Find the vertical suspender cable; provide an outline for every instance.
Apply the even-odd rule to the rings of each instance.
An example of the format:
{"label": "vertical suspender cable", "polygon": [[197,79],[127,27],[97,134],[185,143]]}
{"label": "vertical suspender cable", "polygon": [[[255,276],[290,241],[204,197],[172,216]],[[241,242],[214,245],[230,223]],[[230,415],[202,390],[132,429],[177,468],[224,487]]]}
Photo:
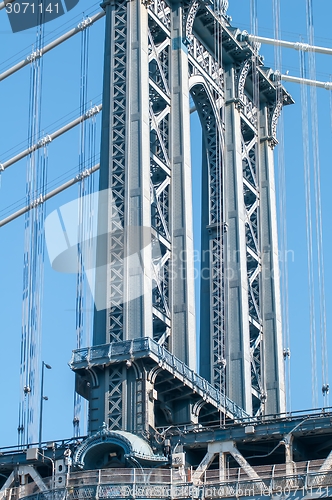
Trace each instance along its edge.
{"label": "vertical suspender cable", "polygon": [[[219,245],[219,261],[218,278],[219,284],[218,291],[219,295],[218,328],[218,347],[219,383],[220,400],[226,391],[225,348],[225,285],[225,246],[224,219],[225,215],[223,189],[224,183],[224,176],[222,148],[219,125],[219,121],[221,121],[220,111],[217,107],[216,112],[220,115],[215,117],[215,121],[216,125],[215,130],[215,148],[216,146],[215,156],[218,162],[216,176],[218,196],[217,221],[218,219],[216,240]],[[217,81],[218,86],[222,88],[223,73],[222,66],[222,40],[223,6],[221,0],[214,0],[214,10],[218,13],[219,22],[215,21],[215,31],[214,50],[216,62],[216,67],[218,72]],[[220,426],[225,425],[225,414],[220,412]]]}
{"label": "vertical suspender cable", "polygon": [[[227,233],[226,214],[225,197],[224,195],[226,182],[225,173],[225,152],[223,149],[223,142],[220,129],[217,138],[219,137],[218,144],[220,172],[219,193],[220,214],[219,219],[220,245],[221,252],[220,259],[220,282],[221,304],[221,323],[220,327],[221,343],[221,350],[220,354],[221,364],[221,380],[220,389],[221,395],[226,393],[226,378],[227,374],[226,367],[226,328],[227,306],[227,291],[226,276],[225,272],[227,264]],[[220,23],[218,35],[219,39],[218,47],[219,51],[218,63],[220,68],[220,72],[218,80],[219,87],[222,88],[224,81],[223,56],[223,43],[222,45],[223,30],[222,23]],[[223,427],[226,423],[226,415],[222,412],[220,422]],[[222,111],[218,110],[221,125],[223,117]]]}
{"label": "vertical suspender cable", "polygon": [[[286,387],[286,407],[289,412],[291,408],[290,364],[290,351],[289,314],[288,305],[289,307],[288,278],[287,245],[287,227],[286,204],[286,184],[284,138],[284,124],[283,115],[281,112],[278,125],[278,141],[279,143],[277,153],[278,176],[279,192],[279,220],[280,234],[281,292],[283,335]],[[274,37],[277,41],[281,39],[280,10],[280,0],[273,0]],[[274,48],[275,69],[281,74],[282,68],[282,59],[281,46],[277,43]],[[281,83],[277,85],[276,92],[276,104],[279,105],[283,100]]]}
{"label": "vertical suspender cable", "polygon": [[[23,276],[22,332],[21,345],[21,366],[20,370],[21,392],[21,400],[19,406],[18,440],[20,445],[37,441],[38,433],[39,382],[41,347],[41,331],[42,309],[41,305],[43,286],[44,240],[43,230],[44,222],[44,204],[41,203],[25,215],[25,234]],[[31,62],[30,81],[29,122],[29,147],[40,137],[40,121],[42,90],[42,60],[38,58]],[[29,156],[27,163],[26,198],[27,206],[31,203],[37,193],[42,197],[46,182],[46,167],[47,159],[45,146],[44,150],[40,149]],[[36,49],[40,50],[43,44],[43,26],[41,22],[37,29]]]}
{"label": "vertical suspender cable", "polygon": [[[78,218],[78,270],[76,280],[76,345],[77,349],[82,348],[83,338],[84,309],[83,302],[84,299],[83,294],[84,281],[83,258],[82,250],[83,236],[83,220],[84,188],[84,179],[78,184],[78,205],[79,209]],[[80,79],[80,115],[86,113],[86,81],[87,77],[86,70],[87,61],[86,46],[86,29],[81,32],[81,56]],[[80,434],[80,424],[82,401],[80,396],[74,389],[74,406],[73,433],[77,438]],[[80,127],[79,165],[80,174],[84,170],[85,150],[85,128],[83,122]]]}
{"label": "vertical suspender cable", "polygon": [[[30,214],[25,214],[25,234],[24,251],[23,274],[22,334],[21,339],[21,364],[20,371],[21,393],[20,391],[21,398],[19,410],[18,441],[20,445],[27,443],[27,437],[28,427],[27,416],[29,411],[31,391],[29,378],[30,368],[30,359],[29,354],[30,350],[31,338],[30,322],[29,313],[31,310],[30,297],[31,287],[30,281],[31,277],[30,268],[30,262],[32,258],[30,245],[31,239],[31,231],[32,223]],[[35,138],[34,126],[36,122],[34,118],[35,80],[36,71],[34,62],[32,62],[30,69],[30,88],[29,111],[29,128],[28,132],[29,140],[29,146]],[[26,192],[26,205],[30,204],[31,200],[33,166],[35,156],[33,154],[28,158],[27,167]]]}
{"label": "vertical suspender cable", "polygon": [[[327,350],[326,327],[325,281],[324,276],[323,236],[321,199],[320,168],[319,146],[318,125],[317,94],[316,87],[310,87],[311,109],[311,130],[313,154],[314,177],[315,197],[315,215],[316,227],[317,249],[319,300],[320,333],[321,349],[322,375],[322,389],[324,405],[328,406],[328,373]],[[309,45],[314,45],[314,29],[313,6],[312,0],[306,0],[307,33]],[[308,55],[309,67],[309,78],[316,81],[316,70],[315,53],[310,50]]]}
{"label": "vertical suspender cable", "polygon": [[[301,99],[302,121],[303,148],[304,166],[305,195],[306,207],[306,226],[307,248],[308,281],[309,293],[310,329],[310,341],[311,347],[310,351],[311,357],[312,400],[312,404],[313,408],[317,407],[317,366],[316,343],[315,297],[315,286],[313,262],[313,241],[312,218],[311,191],[310,157],[309,142],[309,115],[307,90],[304,84],[301,84]],[[300,64],[301,78],[305,78],[306,74],[305,67],[305,56],[304,52],[300,51]]]}
{"label": "vertical suspender cable", "polygon": [[[212,331],[212,336],[217,335],[217,353],[214,352],[212,381],[218,387],[221,399],[225,389],[224,385],[225,373],[223,369],[224,351],[224,288],[225,284],[223,270],[223,238],[221,228],[223,215],[222,210],[222,194],[221,187],[223,182],[219,138],[219,117],[215,115],[215,144],[216,172],[215,186],[217,195],[216,223],[215,250],[218,254],[218,258],[214,260],[213,264],[218,267],[217,274],[214,278],[219,284],[214,289],[214,294],[217,294],[216,301],[219,308],[217,316],[217,326],[213,322]],[[221,23],[223,6],[221,0],[214,0],[214,11],[218,17],[214,21],[214,57],[216,62],[215,69],[217,71],[216,80],[217,85],[221,85],[219,70],[221,63],[221,55],[222,47],[221,43],[222,35]],[[219,424],[221,427],[224,423],[224,416],[220,411],[219,418]],[[215,113],[219,113],[218,108]],[[214,366],[217,363],[218,368]]]}
{"label": "vertical suspender cable", "polygon": [[[260,97],[259,78],[259,74],[257,68],[257,56],[259,48],[259,44],[255,41],[252,48],[254,48],[251,61],[253,94],[252,96],[253,102],[253,114],[255,114],[255,125],[257,129],[256,138],[256,142],[254,146],[254,158],[250,160],[255,172],[256,182],[259,187],[260,183],[259,154],[258,134],[259,126]],[[263,414],[266,397],[266,386],[264,372],[262,369],[264,362],[263,340],[259,345],[259,361],[260,369],[257,374],[261,401],[256,414]],[[250,0],[250,19],[251,31],[255,37],[258,33],[258,11],[257,0]],[[261,291],[261,276],[260,274],[258,289],[260,308],[257,303],[259,314],[262,318],[263,311],[262,310],[263,302],[260,297]],[[258,211],[257,220],[257,232],[258,248],[260,245],[259,211]],[[252,300],[257,302],[257,299],[250,290],[248,290],[252,295]],[[257,357],[253,351],[252,358]],[[253,358],[250,363],[254,363]],[[251,370],[253,370],[253,366],[251,366]]]}
{"label": "vertical suspender cable", "polygon": [[[87,243],[86,254],[86,269],[93,269],[95,261],[93,252],[94,250],[94,222],[97,214],[94,213],[95,207],[94,203],[92,201],[92,197],[89,197],[89,202],[86,209],[86,239]],[[87,305],[86,314],[86,339],[87,345],[91,345],[92,341],[93,319],[94,301],[92,291],[94,288],[94,284],[91,281],[86,288],[86,301]],[[92,168],[95,162],[97,147],[96,135],[97,125],[97,118],[95,114],[88,123],[88,142],[87,140],[89,154],[88,155],[89,160],[88,167],[90,169]],[[88,194],[91,194],[95,192],[95,176],[88,176],[87,183]]]}
{"label": "vertical suspender cable", "polygon": [[[94,223],[96,215],[92,211],[96,208],[91,195],[95,190],[95,183],[94,185],[95,176],[91,175],[84,180],[86,188],[86,192],[89,196],[85,196],[84,213],[84,255],[85,277],[88,270],[93,270],[95,261],[94,256]],[[94,301],[92,291],[94,288],[94,281],[90,274],[89,282],[85,281],[85,325],[85,339],[86,345],[91,345],[92,339]],[[94,158],[96,154],[96,115],[84,126],[88,127],[87,136],[87,144],[89,163],[87,168],[92,168]],[[85,436],[87,432],[88,416],[88,402],[84,400],[84,406],[81,413],[82,427]]]}
{"label": "vertical suspender cable", "polygon": [[[86,340],[83,335],[89,328],[91,320],[85,325],[87,305],[86,294],[87,286],[84,273],[84,266],[88,264],[83,262],[83,257],[87,258],[87,253],[86,248],[89,242],[87,227],[89,219],[87,212],[89,201],[88,193],[91,192],[91,181],[83,177],[78,189],[79,211],[78,240],[78,264],[77,281],[76,304],[76,340],[78,350]],[[87,110],[88,67],[89,43],[89,29],[84,29],[81,34],[82,43],[81,46],[81,63],[80,86],[80,109],[81,115],[85,114]],[[79,161],[79,170],[81,174],[86,167],[86,158],[93,156],[88,150],[91,146],[91,142],[87,136],[87,124],[82,121],[80,132]],[[82,419],[85,423],[85,404],[82,409],[82,398],[74,391],[74,412],[73,425],[74,436],[78,437],[81,433],[81,425]]]}
{"label": "vertical suspender cable", "polygon": [[[32,270],[33,274],[33,285],[32,289],[33,299],[33,311],[35,316],[32,320],[31,330],[34,331],[35,338],[34,342],[35,346],[34,352],[32,353],[33,363],[34,392],[35,396],[33,404],[34,418],[30,439],[34,441],[38,431],[37,407],[41,411],[39,407],[40,403],[39,390],[41,351],[42,305],[44,277],[44,224],[46,207],[44,203],[39,203],[34,210],[34,233],[33,242],[35,253]],[[35,159],[35,189],[41,199],[45,194],[45,190],[47,182],[47,165],[48,161],[47,148],[47,143],[38,152]],[[36,131],[40,139],[41,135],[41,117],[43,66],[43,61],[40,62],[37,68],[38,80],[36,88],[35,102],[36,114]],[[44,33],[44,26],[42,22],[39,28],[38,49],[40,50],[43,45]]]}
{"label": "vertical suspender cable", "polygon": [[[94,268],[95,261],[94,250],[94,222],[96,221],[95,206],[91,195],[95,190],[95,176],[89,176],[84,180],[85,192],[85,202],[83,207],[84,257],[84,276]],[[90,275],[89,280],[85,279],[84,284],[85,309],[84,312],[85,317],[84,324],[84,338],[86,345],[91,345],[92,339],[93,319],[94,301],[92,291],[94,288],[94,278]],[[84,124],[86,128],[85,137],[86,135],[85,144],[86,148],[85,157],[89,159],[83,161],[90,169],[94,164],[96,153],[96,139],[97,117],[93,116],[89,121]],[[83,402],[84,405],[81,412],[82,428],[85,435],[87,431],[88,415],[88,405],[86,399]],[[86,76],[88,73],[88,59],[89,31],[87,28],[86,69]],[[88,88],[88,81],[86,78],[86,92]]]}
{"label": "vertical suspender cable", "polygon": [[258,24],[257,5],[257,0],[250,0],[250,18],[251,32],[254,36],[258,34]]}

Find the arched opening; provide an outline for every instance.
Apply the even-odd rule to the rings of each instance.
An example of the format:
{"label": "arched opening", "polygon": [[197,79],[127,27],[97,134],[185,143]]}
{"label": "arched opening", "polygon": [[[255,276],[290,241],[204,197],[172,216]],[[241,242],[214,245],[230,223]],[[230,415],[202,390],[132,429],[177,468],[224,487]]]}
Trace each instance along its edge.
{"label": "arched opening", "polygon": [[[195,264],[196,281],[195,279],[196,305],[200,313],[198,330],[199,334],[199,373],[217,387],[225,393],[225,362],[224,313],[224,304],[223,267],[224,263],[223,248],[223,206],[222,183],[222,157],[221,108],[217,109],[214,103],[218,102],[217,96],[211,95],[202,77],[195,76],[191,78],[190,93],[198,117],[192,117],[192,139],[200,133],[202,138],[200,155],[197,154],[197,140],[192,140],[193,150],[192,160],[193,176],[194,241],[195,249],[195,257],[199,259]],[[199,185],[201,186],[198,194]]]}

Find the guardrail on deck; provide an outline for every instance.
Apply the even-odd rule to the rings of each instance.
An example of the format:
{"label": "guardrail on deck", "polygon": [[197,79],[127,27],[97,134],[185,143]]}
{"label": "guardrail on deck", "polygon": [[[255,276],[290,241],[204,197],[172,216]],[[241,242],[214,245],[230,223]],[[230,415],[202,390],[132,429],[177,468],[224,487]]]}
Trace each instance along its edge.
{"label": "guardrail on deck", "polygon": [[[283,466],[279,466],[279,470],[274,466],[258,467],[260,474],[260,480],[252,480],[242,475],[241,469],[229,469],[224,480],[220,476],[220,469],[206,471],[198,485],[192,483],[192,469],[108,469],[92,471],[84,471],[67,474],[58,474],[53,478],[44,479],[45,490],[41,491],[34,482],[23,486],[6,489],[0,493],[0,500],[19,500],[24,498],[28,500],[82,500],[135,498],[142,499],[184,499],[188,498],[201,499],[252,497],[275,497],[294,499],[309,496],[318,497],[332,497],[332,471],[326,472],[310,471],[309,463],[303,463],[295,475],[284,475]],[[318,469],[319,463],[312,469]]]}

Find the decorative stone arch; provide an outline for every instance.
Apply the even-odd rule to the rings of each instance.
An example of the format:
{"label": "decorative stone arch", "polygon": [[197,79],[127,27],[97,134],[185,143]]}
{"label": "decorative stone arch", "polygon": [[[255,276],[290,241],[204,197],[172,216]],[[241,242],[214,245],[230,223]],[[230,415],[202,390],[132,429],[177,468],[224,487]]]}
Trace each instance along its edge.
{"label": "decorative stone arch", "polygon": [[[203,110],[209,109],[211,118],[214,118],[216,128],[222,145],[223,143],[222,125],[220,116],[221,104],[221,97],[215,99],[213,95],[210,87],[207,83],[203,76],[199,75],[192,75],[189,80],[189,87],[190,93],[194,101],[197,111],[199,115],[202,126],[209,125],[206,121],[206,119],[204,116]],[[195,89],[200,91],[201,100],[196,97]],[[216,101],[220,105],[218,106],[216,105]]]}
{"label": "decorative stone arch", "polygon": [[98,375],[95,369],[91,367],[89,367],[87,371],[88,372],[91,379],[92,385],[92,387],[95,387],[99,385],[99,382]]}

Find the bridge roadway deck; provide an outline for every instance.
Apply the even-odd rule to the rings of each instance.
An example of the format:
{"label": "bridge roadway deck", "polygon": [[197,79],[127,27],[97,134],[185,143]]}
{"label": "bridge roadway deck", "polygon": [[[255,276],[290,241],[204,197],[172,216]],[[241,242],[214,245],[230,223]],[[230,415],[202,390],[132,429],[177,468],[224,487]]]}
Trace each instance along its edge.
{"label": "bridge roadway deck", "polygon": [[[180,427],[175,426],[164,429],[159,428],[154,437],[158,452],[162,453],[166,438],[170,440],[172,450],[176,447],[182,446],[186,454],[186,459],[193,467],[197,467],[206,452],[208,444],[215,442],[233,441],[240,452],[253,467],[285,463],[285,450],[284,441],[286,437],[291,435],[293,439],[292,444],[293,458],[294,462],[310,461],[319,459],[324,461],[332,449],[332,408],[315,412],[299,412],[291,414],[253,419],[248,425],[248,419],[216,428],[189,425]],[[32,465],[38,468],[43,478],[51,474],[51,461],[63,459],[65,450],[70,449],[73,455],[77,447],[85,437],[81,437],[47,443],[43,443],[40,452],[45,456],[46,460],[39,454],[37,460],[27,461],[27,448],[37,447],[39,444],[32,444],[26,447],[14,447],[0,448],[0,488],[13,470],[21,465]],[[231,468],[237,466],[230,456],[228,464]]]}
{"label": "bridge roadway deck", "polygon": [[[201,456],[205,453],[208,443],[227,441],[234,441],[237,447],[248,461],[256,465],[261,465],[284,462],[284,448],[280,446],[274,453],[265,458],[263,455],[268,453],[290,433],[293,437],[294,461],[325,459],[332,448],[332,407],[320,411],[298,412],[282,415],[253,418],[250,423],[245,419],[219,427],[205,427],[201,425],[174,426],[163,429],[159,428],[155,435],[156,441],[162,446],[166,438],[170,439],[172,448],[176,446],[183,446],[184,450],[198,456],[190,463],[198,465]],[[2,482],[2,476],[11,472],[14,466],[27,463],[26,454],[27,448],[36,447],[37,443],[24,447],[10,447],[0,448],[0,486]],[[56,460],[62,458],[65,449],[70,448],[73,452],[85,437],[75,438],[45,443],[42,444],[42,451],[45,456]],[[256,458],[250,458],[253,454]]]}
{"label": "bridge roadway deck", "polygon": [[322,459],[326,458],[332,448],[332,416],[331,407],[326,409],[292,413],[275,416],[275,415],[253,418],[249,423],[245,420],[222,427],[184,426],[165,429],[158,429],[161,435],[170,438],[172,445],[182,445],[188,454],[194,454],[198,457],[202,457],[208,443],[216,442],[231,441],[236,443],[237,448],[250,463],[258,465],[273,463],[282,463],[285,459],[285,449],[283,441],[285,436],[292,436],[292,444],[293,460],[298,461]]}
{"label": "bridge roadway deck", "polygon": [[110,469],[64,474],[59,483],[59,477],[45,478],[42,490],[34,483],[14,488],[9,488],[0,492],[0,500],[75,500],[118,499],[158,499],[162,498],[179,499],[225,499],[238,498],[257,499],[276,498],[299,500],[306,498],[328,498],[332,496],[332,472],[324,473],[319,472],[322,461],[303,463],[298,465],[296,474],[286,476],[283,468],[268,467],[256,469],[260,476],[260,480],[254,481],[241,475],[241,469],[228,469],[224,480],[219,479],[220,470],[208,470],[200,482],[194,484],[191,479],[192,475],[192,468],[174,469]]}

